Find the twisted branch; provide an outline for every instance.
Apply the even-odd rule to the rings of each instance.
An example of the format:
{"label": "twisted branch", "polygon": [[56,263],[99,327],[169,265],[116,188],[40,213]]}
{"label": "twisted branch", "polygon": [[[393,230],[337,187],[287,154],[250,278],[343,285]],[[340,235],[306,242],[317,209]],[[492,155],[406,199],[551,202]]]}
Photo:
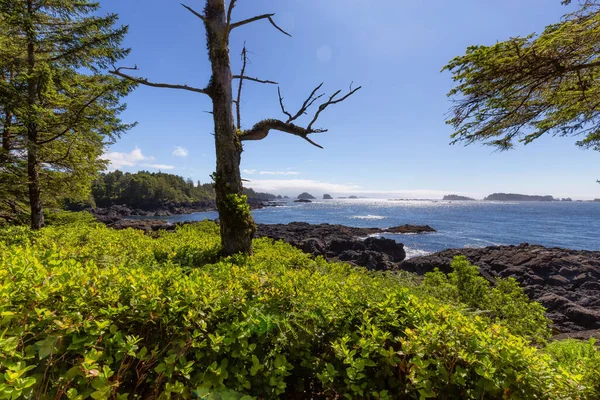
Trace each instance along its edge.
{"label": "twisted branch", "polygon": [[293,123],[297,118],[306,113],[308,109],[313,103],[325,94],[316,95],[316,92],[322,87],[323,83],[320,83],[311,93],[305,101],[297,113],[293,115],[287,111],[284,105],[280,89],[278,89],[279,100],[282,112],[288,117],[287,121],[283,121],[278,119],[265,119],[255,124],[251,129],[241,132],[240,136],[240,140],[261,140],[267,137],[271,130],[276,130],[298,136],[307,141],[316,147],[323,148],[322,146],[316,143],[309,138],[309,134],[327,132],[327,129],[313,128],[314,124],[325,109],[331,105],[339,103],[345,100],[361,88],[360,86],[354,89],[350,86],[349,92],[345,95],[338,98],[342,90],[339,90],[329,97],[329,100],[320,105],[309,125],[305,128]]}

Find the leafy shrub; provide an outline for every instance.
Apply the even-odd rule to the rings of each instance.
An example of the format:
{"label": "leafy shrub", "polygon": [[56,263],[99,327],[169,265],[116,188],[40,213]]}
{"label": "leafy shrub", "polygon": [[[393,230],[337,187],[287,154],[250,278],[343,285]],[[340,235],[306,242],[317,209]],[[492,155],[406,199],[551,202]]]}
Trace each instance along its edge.
{"label": "leafy shrub", "polygon": [[57,225],[80,224],[91,224],[97,222],[93,215],[87,211],[74,212],[59,210],[51,210],[45,214],[45,221],[47,225],[52,226]]}
{"label": "leafy shrub", "polygon": [[560,364],[561,368],[582,375],[580,390],[581,396],[592,398],[597,397],[600,392],[600,350],[597,346],[595,339],[591,339],[588,341],[583,341],[571,339],[551,342],[544,350],[548,354]]}
{"label": "leafy shrub", "polygon": [[[255,255],[215,259],[219,246],[218,228],[212,223],[201,223],[151,238],[133,230],[115,231],[96,225],[74,225],[45,228],[37,234],[33,245],[15,243],[0,248],[0,398],[136,399],[201,398],[374,398],[584,398],[579,393],[586,383],[585,376],[513,334],[507,328],[416,292],[416,288],[399,286],[397,280],[347,265],[309,257],[287,244],[263,239],[255,241]],[[597,398],[598,392],[587,391],[587,398]]]}
{"label": "leafy shrub", "polygon": [[498,278],[494,287],[483,277],[479,273],[478,267],[473,265],[463,256],[457,256],[451,264],[453,271],[447,276],[437,269],[433,272],[425,275],[423,282],[423,287],[428,293],[456,304],[464,304],[471,310],[483,315],[493,321],[504,324],[513,334],[527,337],[541,344],[550,337],[549,321],[545,314],[545,309],[541,304],[531,301],[518,284],[513,278],[504,279]]}

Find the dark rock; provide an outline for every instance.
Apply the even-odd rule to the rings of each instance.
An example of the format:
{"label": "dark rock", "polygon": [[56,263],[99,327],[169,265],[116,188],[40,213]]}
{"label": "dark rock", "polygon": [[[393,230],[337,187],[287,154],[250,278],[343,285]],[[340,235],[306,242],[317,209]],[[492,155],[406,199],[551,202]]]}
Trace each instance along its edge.
{"label": "dark rock", "polygon": [[406,257],[406,253],[404,249],[404,245],[395,241],[391,239],[370,237],[363,242],[367,249],[371,250],[388,255],[393,262],[399,262],[403,261]]}
{"label": "dark rock", "polygon": [[[421,233],[435,231],[430,227],[408,225],[386,229],[374,228],[360,228],[326,224],[313,225],[301,222],[295,222],[288,224],[258,225],[256,237],[267,237],[277,240],[283,240],[308,253],[315,255],[321,255],[330,260],[339,260],[376,270],[385,270],[392,269],[406,257],[403,244],[390,239],[367,236],[392,231],[396,233],[402,232],[409,233]],[[358,239],[368,237],[365,241]]]}
{"label": "dark rock", "polygon": [[452,249],[429,255],[406,260],[399,264],[399,269],[423,274],[437,268],[446,273],[451,271],[451,262],[456,255],[463,255],[472,263],[480,267],[480,273],[493,283],[497,277],[511,277],[517,280],[532,299],[541,303],[548,309],[548,316],[553,320],[555,329],[561,332],[568,332],[595,329],[600,329],[600,252],[551,248],[524,243],[518,246],[500,246],[472,249]]}
{"label": "dark rock", "polygon": [[302,248],[301,248],[303,252],[315,255],[323,255],[326,251],[326,245],[321,240],[314,238],[310,238],[305,240],[302,244]]}
{"label": "dark rock", "polygon": [[307,199],[298,199],[293,202],[297,203],[312,203],[312,201]]}
{"label": "dark rock", "polygon": [[306,192],[304,192],[299,195],[298,195],[297,199],[311,200],[315,200],[316,198],[312,195]]}
{"label": "dark rock", "polygon": [[332,200],[333,198],[332,196],[328,194],[324,194],[323,197],[324,200]]}

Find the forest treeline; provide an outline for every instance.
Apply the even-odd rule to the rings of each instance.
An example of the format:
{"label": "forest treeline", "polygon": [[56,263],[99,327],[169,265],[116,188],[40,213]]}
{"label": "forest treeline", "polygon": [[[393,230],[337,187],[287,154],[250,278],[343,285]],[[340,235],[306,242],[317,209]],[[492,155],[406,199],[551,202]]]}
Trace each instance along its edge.
{"label": "forest treeline", "polygon": [[[107,207],[113,205],[126,205],[133,208],[146,209],[152,209],[167,204],[174,204],[191,203],[216,199],[213,184],[209,183],[201,183],[172,174],[160,172],[155,173],[144,171],[133,173],[123,172],[119,170],[101,174],[92,184],[91,198],[88,205],[99,207]],[[269,193],[261,193],[249,188],[244,188],[244,193],[250,198],[265,200],[273,200],[279,197]]]}

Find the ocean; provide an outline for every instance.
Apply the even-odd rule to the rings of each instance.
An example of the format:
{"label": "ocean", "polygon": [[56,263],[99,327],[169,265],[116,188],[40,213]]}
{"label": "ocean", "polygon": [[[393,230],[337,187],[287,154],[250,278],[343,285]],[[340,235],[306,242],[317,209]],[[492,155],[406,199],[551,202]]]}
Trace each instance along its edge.
{"label": "ocean", "polygon": [[[270,207],[253,211],[255,222],[264,224],[287,223],[297,221],[312,223],[326,223],[362,227],[375,227],[382,228],[407,224],[428,225],[436,229],[436,233],[402,235],[398,234],[381,235],[405,244],[408,257],[423,255],[449,248],[479,247],[525,243],[584,250],[600,250],[600,203],[582,202],[507,202],[420,200],[410,201],[399,201],[380,199],[347,199],[341,200],[317,200],[311,203],[290,203],[281,207]],[[217,212],[203,212],[170,217],[169,222],[193,221],[218,218]]]}

